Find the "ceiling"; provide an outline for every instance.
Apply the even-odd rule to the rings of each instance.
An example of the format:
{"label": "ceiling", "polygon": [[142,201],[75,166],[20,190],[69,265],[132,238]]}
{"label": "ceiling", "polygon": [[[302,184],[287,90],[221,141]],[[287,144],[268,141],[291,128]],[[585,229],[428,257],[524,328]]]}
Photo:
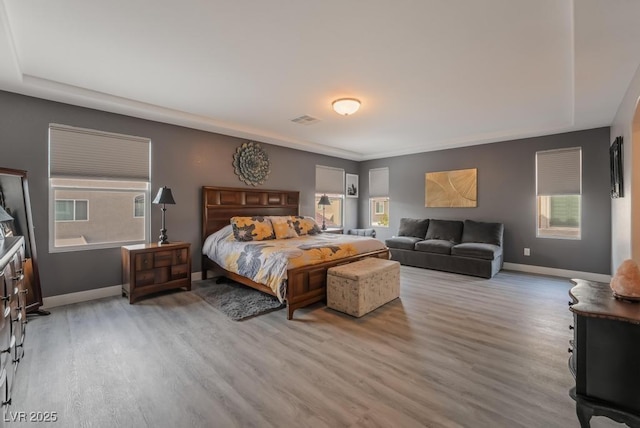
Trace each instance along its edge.
{"label": "ceiling", "polygon": [[[640,63],[640,0],[350,0],[299,1],[125,0],[94,2],[83,0],[32,1],[0,0],[0,89],[23,94],[355,160],[373,159],[610,125],[625,92]],[[362,100],[361,110],[351,117],[340,116],[331,110],[331,101],[344,96]],[[304,114],[319,120],[305,126],[290,121]]]}

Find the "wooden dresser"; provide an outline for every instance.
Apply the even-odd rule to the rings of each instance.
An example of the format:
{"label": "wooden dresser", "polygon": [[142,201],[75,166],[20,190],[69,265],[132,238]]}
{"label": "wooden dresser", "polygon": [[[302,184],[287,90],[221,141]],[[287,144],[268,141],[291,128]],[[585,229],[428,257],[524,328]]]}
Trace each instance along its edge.
{"label": "wooden dresser", "polygon": [[183,288],[187,290],[191,290],[191,266],[190,243],[176,242],[167,244],[159,245],[157,243],[123,246],[121,250],[122,256],[123,296],[129,296],[129,302],[133,303],[143,296],[165,290]]}
{"label": "wooden dresser", "polygon": [[26,328],[26,291],[24,278],[25,244],[24,238],[19,236],[0,239],[0,276],[2,299],[0,318],[0,397],[5,414],[12,401],[12,390],[18,365],[24,354],[24,343]]}
{"label": "wooden dresser", "polygon": [[574,332],[569,349],[569,368],[575,379],[577,385],[569,393],[576,402],[576,412],[582,428],[590,426],[591,416],[605,416],[633,427],[640,427],[640,370],[638,366],[640,359],[640,302],[630,302],[617,299],[613,296],[610,287],[606,284],[574,279],[576,286],[571,289],[569,306],[574,315],[574,324],[568,327]]}

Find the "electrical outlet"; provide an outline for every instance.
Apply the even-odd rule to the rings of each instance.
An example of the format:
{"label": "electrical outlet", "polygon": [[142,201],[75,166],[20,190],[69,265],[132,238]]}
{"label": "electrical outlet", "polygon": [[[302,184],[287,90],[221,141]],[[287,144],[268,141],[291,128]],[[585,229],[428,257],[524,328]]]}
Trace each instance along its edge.
{"label": "electrical outlet", "polygon": [[524,256],[530,256],[530,248],[524,248]]}

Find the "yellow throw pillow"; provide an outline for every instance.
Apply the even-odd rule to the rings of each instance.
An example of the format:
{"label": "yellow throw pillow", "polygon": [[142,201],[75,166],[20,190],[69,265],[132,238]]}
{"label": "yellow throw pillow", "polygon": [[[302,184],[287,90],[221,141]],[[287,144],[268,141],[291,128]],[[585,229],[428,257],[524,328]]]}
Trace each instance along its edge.
{"label": "yellow throw pillow", "polygon": [[257,241],[275,239],[275,234],[271,222],[268,217],[258,216],[252,217],[232,217],[230,221],[233,231],[234,236],[237,241]]}
{"label": "yellow throw pillow", "polygon": [[299,236],[308,235],[314,235],[321,232],[320,228],[316,222],[312,217],[304,216],[291,216],[294,228]]}
{"label": "yellow throw pillow", "polygon": [[275,234],[276,239],[285,239],[298,237],[298,234],[295,229],[292,221],[290,216],[271,216],[269,218],[272,224]]}

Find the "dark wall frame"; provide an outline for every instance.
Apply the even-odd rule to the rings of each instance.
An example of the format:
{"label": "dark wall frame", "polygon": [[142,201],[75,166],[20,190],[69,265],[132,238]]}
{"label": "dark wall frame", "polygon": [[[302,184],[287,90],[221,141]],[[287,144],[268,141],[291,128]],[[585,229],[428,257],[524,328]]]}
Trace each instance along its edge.
{"label": "dark wall frame", "polygon": [[27,293],[26,298],[26,313],[36,313],[44,315],[49,313],[40,309],[43,303],[37,257],[36,245],[31,208],[27,175],[26,171],[8,168],[0,168],[0,190],[3,207],[14,219],[13,233],[25,237],[25,255],[26,259],[23,268]]}
{"label": "dark wall frame", "polygon": [[611,185],[611,198],[620,198],[624,197],[623,172],[623,136],[618,136],[610,147],[610,163]]}

